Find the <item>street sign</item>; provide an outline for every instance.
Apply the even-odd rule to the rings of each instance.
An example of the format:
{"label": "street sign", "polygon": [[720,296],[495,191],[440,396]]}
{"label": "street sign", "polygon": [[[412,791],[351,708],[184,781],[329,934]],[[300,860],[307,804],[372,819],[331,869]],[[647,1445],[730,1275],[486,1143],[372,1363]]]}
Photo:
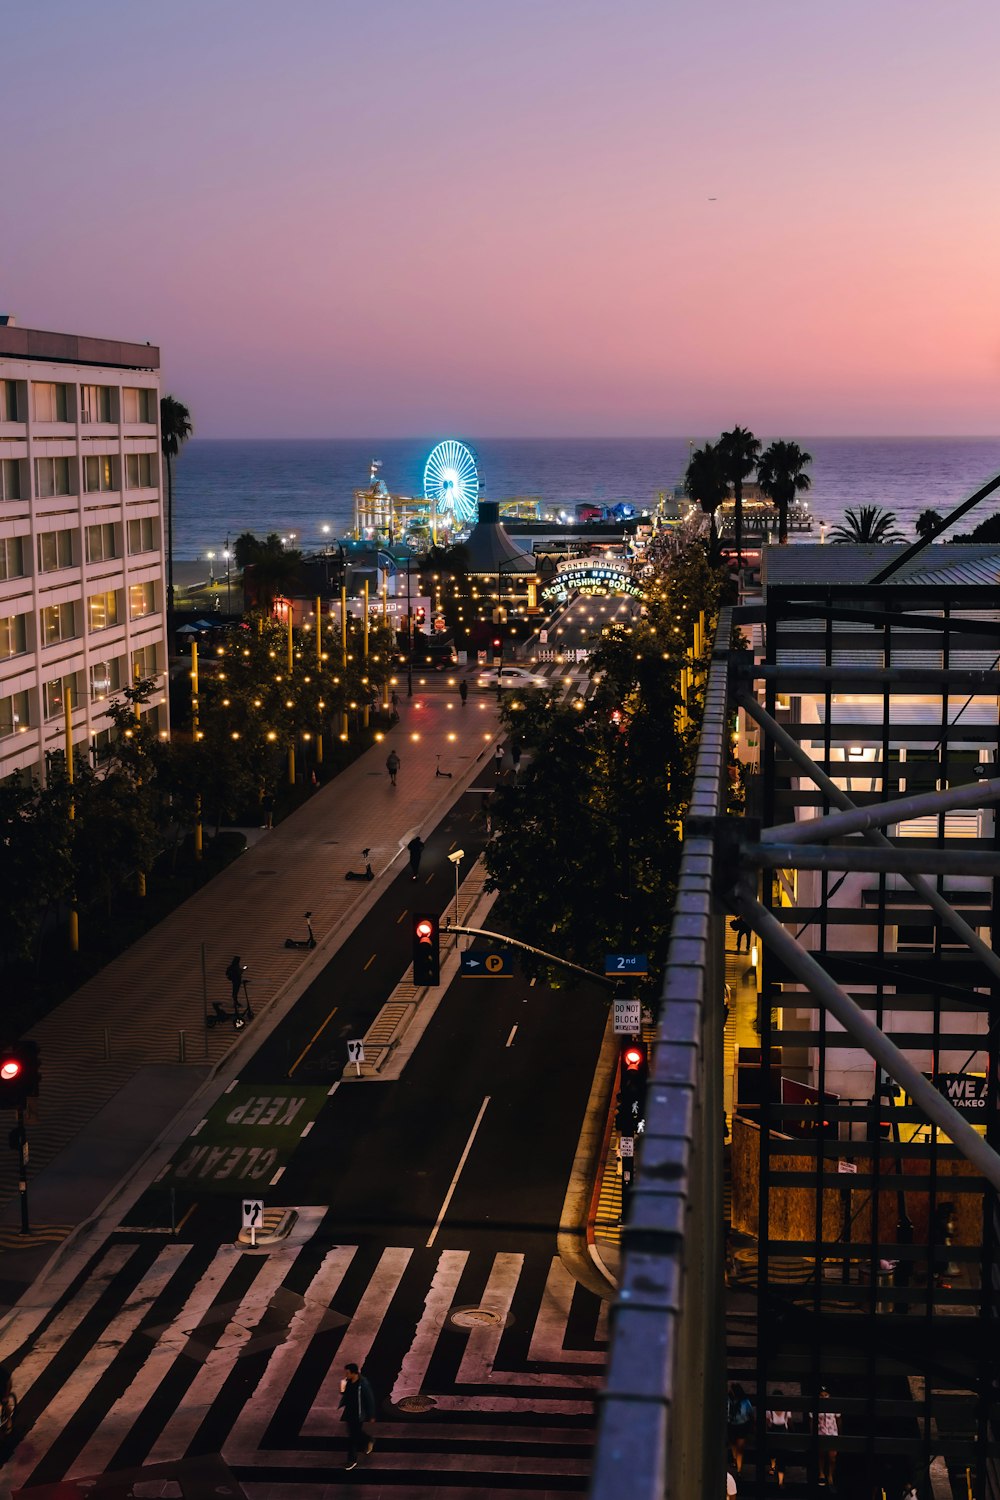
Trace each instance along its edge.
{"label": "street sign", "polygon": [[630,1136],[621,1136],[619,1144],[619,1155],[623,1158],[629,1158],[634,1156],[634,1137]]}
{"label": "street sign", "polygon": [[605,975],[648,974],[648,958],[646,954],[632,953],[607,953],[605,957]]}
{"label": "street sign", "polygon": [[352,1039],[347,1041],[348,1063],[354,1063],[357,1071],[357,1075],[360,1076],[360,1066],[365,1061],[364,1044],[363,1039]]}
{"label": "street sign", "polygon": [[462,977],[488,978],[493,979],[513,977],[513,963],[511,954],[506,950],[496,951],[483,948],[469,948],[460,954],[460,972]]}
{"label": "street sign", "polygon": [[242,1228],[247,1229],[254,1229],[259,1228],[263,1213],[263,1201],[255,1199],[251,1200],[243,1199],[242,1204]]}
{"label": "street sign", "polygon": [[847,1174],[857,1174],[858,1169],[856,1164],[843,1159],[838,1159],[838,1173]]}
{"label": "street sign", "polygon": [[640,1000],[613,1000],[613,1029],[615,1035],[631,1035],[640,1031],[642,1020],[642,1006]]}

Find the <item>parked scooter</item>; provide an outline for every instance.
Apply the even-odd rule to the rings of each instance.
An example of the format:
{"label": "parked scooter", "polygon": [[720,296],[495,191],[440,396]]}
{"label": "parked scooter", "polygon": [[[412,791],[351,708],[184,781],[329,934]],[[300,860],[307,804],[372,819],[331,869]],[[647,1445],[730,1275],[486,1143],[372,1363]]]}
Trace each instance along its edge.
{"label": "parked scooter", "polygon": [[316,947],[316,942],[311,923],[311,911],[307,911],[304,915],[307,928],[307,934],[305,938],[297,939],[289,937],[285,939],[285,949],[312,949]]}
{"label": "parked scooter", "polygon": [[346,872],[344,879],[358,881],[370,881],[374,879],[374,875],[371,863],[369,858],[370,852],[370,848],[366,848],[362,850],[362,856],[366,862],[365,872],[350,871]]}

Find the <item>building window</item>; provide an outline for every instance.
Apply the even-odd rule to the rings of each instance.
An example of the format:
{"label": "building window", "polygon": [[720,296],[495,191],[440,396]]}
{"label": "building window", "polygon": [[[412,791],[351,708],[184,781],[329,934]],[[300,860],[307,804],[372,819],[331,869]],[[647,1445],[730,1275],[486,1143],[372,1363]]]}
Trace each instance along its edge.
{"label": "building window", "polygon": [[0,501],[22,499],[21,476],[21,462],[16,459],[1,459],[0,464]]}
{"label": "building window", "polygon": [[81,423],[109,422],[113,421],[112,391],[110,387],[97,385],[84,385],[80,387],[81,403]]}
{"label": "building window", "polygon": [[16,381],[4,379],[0,381],[0,421],[9,422],[16,422],[23,420],[19,415],[18,386]]}
{"label": "building window", "polygon": [[70,461],[68,457],[55,457],[53,458],[36,458],[35,463],[36,495],[40,498],[73,494],[70,482]]}
{"label": "building window", "polygon": [[133,680],[153,678],[157,675],[157,649],[154,643],[135,650],[132,654],[132,674]]}
{"label": "building window", "polygon": [[114,658],[92,664],[89,670],[90,692],[91,702],[103,701],[112,693],[119,690],[122,685],[122,670],[124,658]]}
{"label": "building window", "polygon": [[0,582],[25,576],[23,539],[19,537],[0,539]]}
{"label": "building window", "polygon": [[43,690],[44,710],[45,718],[50,719],[65,713],[66,697],[69,696],[71,707],[75,707],[79,704],[78,681],[78,674],[74,672],[54,679],[44,684]]}
{"label": "building window", "polygon": [[0,697],[0,738],[5,738],[30,728],[30,699],[27,691],[21,691],[6,697]]}
{"label": "building window", "polygon": [[159,550],[159,539],[157,522],[154,516],[128,520],[128,549],[130,554]]}
{"label": "building window", "polygon": [[26,651],[26,614],[4,617],[0,617],[0,658],[8,658],[22,654]]}
{"label": "building window", "polygon": [[89,596],[87,602],[89,631],[93,633],[113,627],[119,623],[118,594],[114,589]]}
{"label": "building window", "polygon": [[115,523],[102,523],[86,527],[86,549],[88,562],[92,563],[115,559],[119,554]]}
{"label": "building window", "polygon": [[144,583],[132,584],[129,588],[129,617],[133,620],[145,617],[153,613],[155,608],[154,585],[152,581]]}
{"label": "building window", "polygon": [[155,392],[149,388],[124,388],[122,392],[124,419],[124,423],[155,423]]}
{"label": "building window", "polygon": [[141,488],[156,488],[158,483],[157,460],[155,454],[145,453],[143,454],[128,454],[125,459],[126,471],[126,487],[130,489]]}
{"label": "building window", "polygon": [[64,384],[34,382],[32,386],[34,418],[35,422],[65,422],[70,420],[70,406],[68,394],[68,386]]}
{"label": "building window", "polygon": [[114,457],[110,454],[91,454],[84,457],[84,488],[87,493],[116,490]]}
{"label": "building window", "polygon": [[38,536],[38,564],[39,572],[44,573],[72,567],[74,562],[73,553],[73,532],[70,528],[62,530],[44,533]]}
{"label": "building window", "polygon": [[47,646],[63,641],[74,639],[77,635],[75,607],[73,601],[46,607],[41,610],[42,646]]}

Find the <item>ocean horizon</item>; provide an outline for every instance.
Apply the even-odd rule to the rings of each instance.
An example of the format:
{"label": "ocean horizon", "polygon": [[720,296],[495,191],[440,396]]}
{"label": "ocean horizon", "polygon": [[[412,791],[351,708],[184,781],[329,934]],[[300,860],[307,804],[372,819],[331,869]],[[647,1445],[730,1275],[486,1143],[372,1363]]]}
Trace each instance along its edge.
{"label": "ocean horizon", "polygon": [[[176,559],[198,560],[212,550],[218,555],[241,531],[295,533],[296,544],[307,549],[321,545],[325,537],[345,534],[353,524],[353,490],[367,486],[371,460],[381,459],[380,476],[394,493],[414,496],[423,494],[423,467],[435,440],[425,438],[243,439],[194,437],[184,447],[175,465],[174,551]],[[848,506],[878,505],[892,512],[909,539],[918,515],[928,507],[945,514],[1000,472],[1000,437],[795,437],[812,456],[812,488],[804,497],[817,522],[837,523]],[[484,498],[504,501],[521,495],[567,511],[588,499],[604,505],[625,500],[644,508],[681,481],[691,447],[705,440],[680,437],[643,438],[496,438],[468,440],[477,457]],[[992,497],[958,525],[966,531],[1000,506]]]}

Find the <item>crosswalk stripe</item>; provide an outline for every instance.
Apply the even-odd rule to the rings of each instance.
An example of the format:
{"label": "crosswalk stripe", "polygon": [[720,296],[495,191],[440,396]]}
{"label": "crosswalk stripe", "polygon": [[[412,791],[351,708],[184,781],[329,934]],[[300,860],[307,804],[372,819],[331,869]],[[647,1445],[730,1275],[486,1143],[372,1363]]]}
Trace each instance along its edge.
{"label": "crosswalk stripe", "polygon": [[523,1254],[501,1253],[496,1255],[481,1301],[481,1306],[496,1314],[499,1319],[499,1323],[474,1325],[470,1330],[466,1347],[456,1378],[459,1385],[488,1383],[492,1375],[500,1344],[524,1261]]}
{"label": "crosswalk stripe", "polygon": [[403,1360],[392,1389],[391,1399],[396,1405],[401,1399],[420,1393],[439,1335],[450,1310],[459,1281],[469,1257],[468,1251],[442,1251],[413,1339]]}
{"label": "crosswalk stripe", "polygon": [[[127,1244],[118,1244],[111,1247],[87,1278],[74,1298],[56,1316],[29,1353],[17,1366],[17,1395],[22,1406],[32,1386],[107,1289],[135,1252],[138,1246]],[[0,1361],[5,1363],[16,1350],[24,1345],[48,1313],[48,1308],[43,1304],[27,1310],[16,1309],[0,1343]]]}
{"label": "crosswalk stripe", "polygon": [[11,1478],[14,1489],[23,1485],[44,1455],[49,1452],[80,1405],[80,1391],[91,1392],[169,1284],[176,1270],[189,1253],[191,1246],[186,1244],[172,1244],[163,1249],[122,1308],[110,1322],[79,1365],[74,1380],[66,1384],[46,1406],[16,1450]]}
{"label": "crosswalk stripe", "polygon": [[344,1364],[352,1362],[362,1367],[391,1304],[413,1253],[411,1249],[389,1248],[384,1251],[341,1342],[335,1362],[331,1364],[302,1427],[302,1434],[309,1437],[330,1436],[343,1430],[340,1412],[340,1380]]}
{"label": "crosswalk stripe", "polygon": [[166,1423],[146,1459],[147,1466],[178,1459],[184,1456],[232,1370],[236,1355],[236,1345],[248,1342],[252,1335],[249,1330],[262,1318],[272,1297],[282,1284],[300,1252],[300,1246],[273,1250],[262,1263],[260,1271],[185,1393],[183,1402]]}
{"label": "crosswalk stripe", "polygon": [[549,1271],[539,1315],[536,1320],[528,1355],[529,1360],[544,1362],[603,1364],[606,1356],[600,1351],[570,1350],[563,1348],[571,1307],[577,1284],[558,1256],[554,1256]]}
{"label": "crosswalk stripe", "polygon": [[230,1463],[259,1462],[264,1437],[278,1403],[286,1391],[307,1346],[325,1316],[357,1251],[356,1246],[337,1246],[329,1251],[305,1292],[303,1305],[293,1316],[285,1340],[272,1354],[251,1399],[244,1407],[223,1446],[223,1457]]}
{"label": "crosswalk stripe", "polygon": [[125,1440],[134,1422],[136,1409],[142,1410],[155,1399],[156,1393],[194,1329],[210,1309],[218,1293],[239,1260],[241,1254],[235,1245],[225,1245],[217,1252],[211,1264],[195,1285],[180,1311],[152,1348],[150,1355],[122,1395],[107,1414],[74,1463],[72,1473],[82,1476],[98,1474],[111,1469],[114,1457]]}

